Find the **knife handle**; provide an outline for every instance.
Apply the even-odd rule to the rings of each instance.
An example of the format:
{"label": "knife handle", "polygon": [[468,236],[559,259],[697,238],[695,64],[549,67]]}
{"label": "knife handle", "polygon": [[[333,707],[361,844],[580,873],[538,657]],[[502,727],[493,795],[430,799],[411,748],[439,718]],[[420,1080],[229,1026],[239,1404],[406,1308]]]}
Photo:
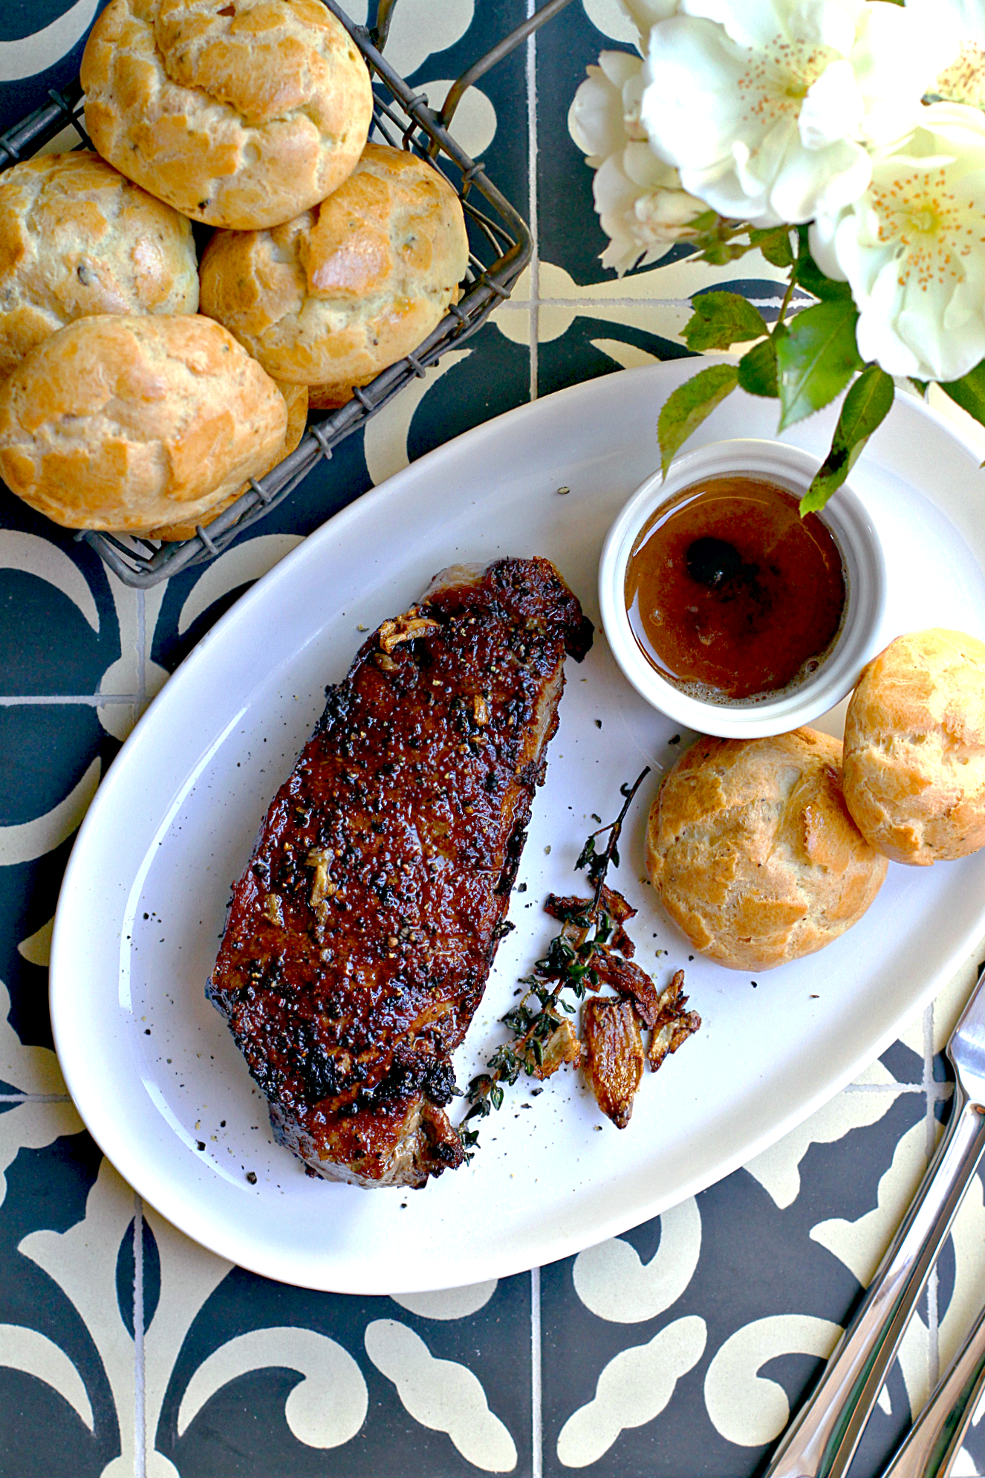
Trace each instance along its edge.
{"label": "knife handle", "polygon": [[963,1345],[920,1416],[880,1478],[947,1478],[985,1388],[985,1310],[982,1311]]}
{"label": "knife handle", "polygon": [[843,1478],[933,1264],[985,1149],[985,1110],[970,1101],[956,1083],[948,1127],[916,1195],[869,1288],[809,1398],[783,1436],[763,1478]]}

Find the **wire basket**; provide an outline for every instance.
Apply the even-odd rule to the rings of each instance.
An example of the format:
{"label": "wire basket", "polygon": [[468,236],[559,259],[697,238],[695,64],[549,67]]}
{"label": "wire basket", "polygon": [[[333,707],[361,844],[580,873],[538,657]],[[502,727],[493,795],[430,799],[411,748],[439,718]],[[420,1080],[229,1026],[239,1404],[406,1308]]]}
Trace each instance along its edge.
{"label": "wire basket", "polygon": [[[75,536],[91,545],[125,585],[145,589],[189,567],[212,559],[280,502],[340,443],[451,349],[477,331],[498,303],[505,300],[531,256],[531,238],[524,220],[450,134],[447,127],[462,95],[475,81],[570,1],[551,0],[456,79],[439,114],[429,108],[425,94],[415,94],[381,55],[396,0],[379,0],[375,27],[357,27],[334,0],[322,0],[344,26],[367,61],[374,83],[374,118],[371,136],[443,165],[462,202],[469,234],[470,261],[460,300],[416,350],[383,371],[364,387],[355,389],[352,401],[310,425],[298,447],[206,526],[198,526],[195,538],[167,544],[133,535],[83,530]],[[82,87],[76,81],[61,92],[49,91],[49,102],[0,137],[0,170],[27,158],[68,128],[78,141],[65,147],[92,147],[84,128]]]}

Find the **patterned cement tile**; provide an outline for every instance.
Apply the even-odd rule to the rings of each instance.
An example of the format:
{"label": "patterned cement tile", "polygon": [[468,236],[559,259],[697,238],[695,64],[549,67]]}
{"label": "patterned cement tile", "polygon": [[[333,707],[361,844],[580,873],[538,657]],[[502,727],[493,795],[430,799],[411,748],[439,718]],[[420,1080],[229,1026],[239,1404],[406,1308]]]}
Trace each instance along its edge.
{"label": "patterned cement tile", "polygon": [[[433,109],[443,104],[450,83],[527,18],[527,0],[498,0],[495,5],[447,0],[415,0],[408,7],[405,0],[399,2],[386,52],[397,69],[416,90],[425,92]],[[529,216],[529,143],[526,98],[527,47],[523,44],[483,77],[462,98],[451,125],[451,133],[472,158],[483,162],[488,177],[526,220]]]}
{"label": "patterned cement tile", "polygon": [[[842,1094],[797,1132],[743,1170],[650,1224],[543,1272],[545,1474],[576,1466],[599,1472],[677,1474],[690,1471],[730,1478],[757,1471],[767,1448],[786,1422],[786,1411],[809,1385],[882,1249],[887,1227],[885,1176],[901,1143],[908,1157],[896,1176],[911,1177],[925,1166],[925,1104],[921,1094],[872,1090]],[[924,1390],[926,1338],[914,1335],[902,1379],[912,1393]],[[895,1433],[890,1417],[881,1413],[879,1439],[883,1448]],[[900,1384],[895,1405],[898,1430],[908,1409]]]}
{"label": "patterned cement tile", "polygon": [[[157,1435],[158,1451],[169,1454],[185,1478],[213,1473],[218,1450],[233,1457],[237,1474],[345,1474],[368,1478],[379,1470],[380,1454],[390,1452],[391,1471],[463,1475],[475,1470],[529,1472],[531,1409],[530,1279],[526,1275],[444,1295],[408,1296],[400,1300],[312,1295],[233,1269],[212,1294],[191,1326],[169,1380]],[[173,1318],[181,1300],[163,1298],[159,1317]],[[230,1434],[242,1434],[233,1450]]]}
{"label": "patterned cement tile", "polygon": [[92,550],[2,490],[0,541],[0,690],[4,695],[45,696],[96,692],[100,679],[120,655],[120,633],[108,571]]}
{"label": "patterned cement tile", "polygon": [[75,4],[62,0],[6,0],[0,11],[0,133],[46,102],[48,88],[61,88],[77,76],[86,37],[96,15],[104,6],[107,0],[76,0]]}
{"label": "patterned cement tile", "polygon": [[[752,254],[736,269],[707,270],[675,251],[664,265],[617,281],[596,260],[605,243],[591,212],[591,177],[563,125],[574,88],[602,46],[632,46],[632,28],[614,0],[577,0],[536,39],[483,79],[455,128],[515,204],[538,222],[538,260],[488,327],[351,439],[279,509],[218,560],[141,594],[123,587],[72,537],[0,494],[0,924],[0,1472],[13,1478],[255,1478],[343,1478],[509,1472],[541,1478],[580,1468],[618,1478],[738,1478],[755,1472],[867,1281],[931,1150],[950,1090],[942,1049],[973,979],[975,961],[859,1082],[748,1167],[654,1222],[543,1271],[448,1293],[387,1300],[314,1294],[258,1278],[195,1246],[135,1198],[81,1130],[52,1056],[45,995],[49,927],[71,839],[96,784],[154,691],[234,599],[325,518],[432,446],[535,395],[617,368],[679,355],[691,295],[718,285],[745,292],[768,317],[777,306],[776,271]],[[982,1190],[976,1183],[906,1341],[853,1473],[872,1476],[976,1313],[983,1281]],[[9,0],[0,10],[0,126],[71,77],[98,0]],[[527,0],[399,0],[393,56],[435,103],[449,79],[528,10]],[[985,1427],[972,1432],[955,1472],[985,1473]]]}
{"label": "patterned cement tile", "polygon": [[[94,1244],[83,1245],[77,1232],[99,1163],[99,1152],[80,1128],[70,1105],[49,1103],[33,1108],[34,1119],[23,1124],[19,1136],[25,1146],[7,1173],[6,1194],[0,1217],[0,1408],[4,1413],[0,1450],[0,1468],[18,1478],[45,1474],[94,1476],[107,1472],[135,1423],[133,1345],[123,1322],[117,1291],[116,1265],[120,1247],[132,1246],[133,1195],[121,1185],[116,1219],[98,1226],[104,1249],[95,1267]],[[0,1118],[0,1134],[5,1134],[7,1121],[31,1113],[29,1104]]]}

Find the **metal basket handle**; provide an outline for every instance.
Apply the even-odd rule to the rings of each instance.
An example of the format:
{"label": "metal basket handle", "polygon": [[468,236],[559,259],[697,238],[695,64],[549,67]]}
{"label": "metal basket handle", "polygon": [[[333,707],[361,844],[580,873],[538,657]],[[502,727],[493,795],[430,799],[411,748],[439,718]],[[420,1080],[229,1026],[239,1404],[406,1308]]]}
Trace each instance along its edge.
{"label": "metal basket handle", "polygon": [[[471,86],[484,74],[515,49],[532,34],[567,6],[571,0],[549,0],[540,10],[530,16],[460,76],[450,88],[439,116],[442,125],[447,128],[464,93]],[[388,3],[391,9],[396,0],[381,0],[381,4]]]}
{"label": "metal basket handle", "polygon": [[[526,19],[462,74],[453,84],[437,117],[441,126],[447,129],[463,95],[479,78],[514,50],[533,33],[567,6],[571,0],[549,0],[541,9]],[[375,46],[381,52],[385,47],[394,10],[397,0],[379,0],[375,24],[369,32]],[[437,151],[432,144],[432,153]]]}

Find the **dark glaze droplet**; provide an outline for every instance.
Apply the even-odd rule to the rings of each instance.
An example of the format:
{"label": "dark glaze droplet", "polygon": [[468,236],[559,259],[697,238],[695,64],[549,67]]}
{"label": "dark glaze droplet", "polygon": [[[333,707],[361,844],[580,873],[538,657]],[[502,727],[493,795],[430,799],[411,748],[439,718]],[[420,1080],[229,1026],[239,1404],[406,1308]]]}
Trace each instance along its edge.
{"label": "dark glaze droplet", "polygon": [[688,574],[694,582],[716,590],[737,575],[742,567],[742,558],[733,545],[721,539],[713,537],[702,537],[693,541],[687,549],[686,560]]}

